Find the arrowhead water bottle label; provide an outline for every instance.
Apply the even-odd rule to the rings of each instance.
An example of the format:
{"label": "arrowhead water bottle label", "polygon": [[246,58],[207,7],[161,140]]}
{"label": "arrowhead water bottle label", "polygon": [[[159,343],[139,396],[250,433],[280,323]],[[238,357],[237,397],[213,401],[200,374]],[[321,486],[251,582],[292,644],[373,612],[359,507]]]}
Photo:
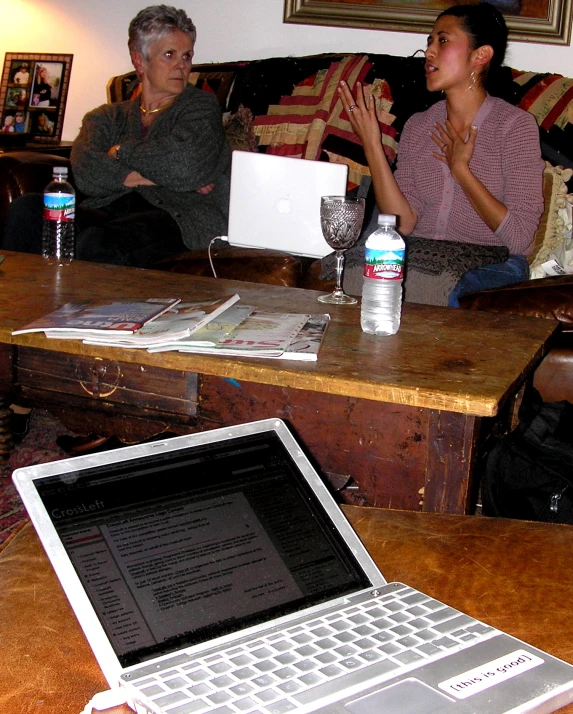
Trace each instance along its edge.
{"label": "arrowhead water bottle label", "polygon": [[376,250],[366,247],[365,258],[364,276],[368,278],[391,280],[402,280],[404,276],[405,254],[405,250],[395,250],[391,251],[385,250]]}
{"label": "arrowhead water bottle label", "polygon": [[59,220],[70,222],[74,220],[75,216],[75,196],[70,194],[54,193],[44,194],[44,200],[43,219],[57,221]]}

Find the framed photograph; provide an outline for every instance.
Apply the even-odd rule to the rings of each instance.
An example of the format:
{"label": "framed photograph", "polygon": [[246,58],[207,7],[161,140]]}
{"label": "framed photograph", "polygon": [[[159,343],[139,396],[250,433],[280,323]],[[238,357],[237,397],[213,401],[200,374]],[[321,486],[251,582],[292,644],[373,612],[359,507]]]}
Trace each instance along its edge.
{"label": "framed photograph", "polygon": [[0,88],[0,144],[3,135],[12,135],[15,140],[18,135],[25,135],[25,141],[40,143],[58,144],[61,140],[73,55],[69,54],[54,54],[6,53]]}
{"label": "framed photograph", "polygon": [[[289,23],[312,24],[421,33],[425,34],[429,32],[437,15],[453,4],[450,0],[378,0],[285,0],[284,21]],[[572,0],[490,0],[504,14],[509,30],[509,40],[514,41],[569,45],[571,36]]]}

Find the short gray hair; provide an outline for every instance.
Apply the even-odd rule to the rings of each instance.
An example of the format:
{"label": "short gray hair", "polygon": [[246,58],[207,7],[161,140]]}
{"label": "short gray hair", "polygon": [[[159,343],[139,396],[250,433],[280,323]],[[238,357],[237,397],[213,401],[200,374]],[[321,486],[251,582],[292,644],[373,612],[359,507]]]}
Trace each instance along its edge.
{"label": "short gray hair", "polygon": [[154,42],[175,30],[179,30],[188,34],[194,44],[196,37],[196,27],[184,10],[164,5],[155,5],[143,9],[134,17],[129,26],[128,45],[130,51],[136,51],[148,61],[150,45]]}

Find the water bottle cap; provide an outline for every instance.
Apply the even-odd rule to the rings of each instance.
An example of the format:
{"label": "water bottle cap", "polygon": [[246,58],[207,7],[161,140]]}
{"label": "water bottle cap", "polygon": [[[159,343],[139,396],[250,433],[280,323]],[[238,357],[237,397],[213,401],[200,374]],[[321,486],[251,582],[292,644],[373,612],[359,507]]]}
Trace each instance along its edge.
{"label": "water bottle cap", "polygon": [[59,176],[66,177],[68,176],[68,168],[64,166],[55,166],[57,167],[53,167],[53,176],[55,177]]}
{"label": "water bottle cap", "polygon": [[395,215],[385,214],[380,214],[378,217],[378,225],[396,225],[396,217]]}

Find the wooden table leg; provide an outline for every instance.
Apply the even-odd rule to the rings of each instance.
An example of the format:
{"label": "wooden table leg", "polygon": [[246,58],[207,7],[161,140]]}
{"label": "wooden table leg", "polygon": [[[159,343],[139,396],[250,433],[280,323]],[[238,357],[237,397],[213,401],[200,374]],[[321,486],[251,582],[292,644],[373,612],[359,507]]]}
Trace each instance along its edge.
{"label": "wooden table leg", "polygon": [[478,435],[481,420],[477,417],[456,413],[432,410],[429,423],[428,452],[426,479],[424,489],[423,510],[427,512],[440,512],[454,514],[467,514],[473,512],[476,497],[475,464],[477,459]]}
{"label": "wooden table leg", "polygon": [[11,422],[12,412],[9,406],[9,400],[0,397],[0,460],[6,460],[9,458],[13,448],[13,437],[11,429]]}

